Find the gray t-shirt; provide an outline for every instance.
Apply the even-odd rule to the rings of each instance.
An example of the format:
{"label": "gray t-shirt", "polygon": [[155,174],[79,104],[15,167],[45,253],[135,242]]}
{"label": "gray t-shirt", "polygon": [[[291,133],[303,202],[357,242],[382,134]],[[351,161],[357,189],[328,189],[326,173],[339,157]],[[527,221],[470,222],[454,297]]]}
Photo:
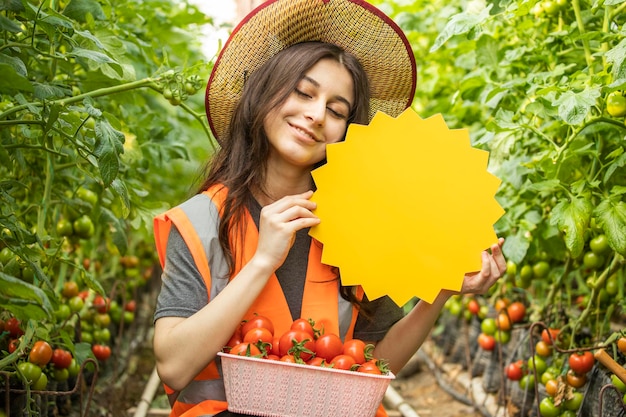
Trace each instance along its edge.
{"label": "gray t-shirt", "polygon": [[[164,317],[189,317],[202,308],[208,303],[207,289],[204,281],[193,261],[190,251],[176,227],[172,227],[167,241],[165,268],[162,277],[162,288],[158,297],[154,320]],[[290,309],[293,319],[299,318],[306,275],[309,249],[311,241],[307,228],[298,232],[294,243],[284,263],[276,272]],[[389,297],[385,296],[371,301],[363,301],[368,304],[368,319],[360,313],[355,326],[354,337],[365,341],[377,341],[382,339],[390,327],[403,316],[403,311]],[[257,203],[248,208],[258,228],[261,207]]]}

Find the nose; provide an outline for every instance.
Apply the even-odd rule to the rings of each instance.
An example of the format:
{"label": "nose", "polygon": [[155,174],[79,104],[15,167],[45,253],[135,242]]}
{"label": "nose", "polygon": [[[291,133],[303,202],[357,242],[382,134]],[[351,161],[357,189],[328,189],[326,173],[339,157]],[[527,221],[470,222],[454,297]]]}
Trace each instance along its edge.
{"label": "nose", "polygon": [[312,100],[307,103],[304,114],[306,118],[312,121],[315,125],[323,126],[326,114],[326,104],[324,100],[318,99],[316,100]]}

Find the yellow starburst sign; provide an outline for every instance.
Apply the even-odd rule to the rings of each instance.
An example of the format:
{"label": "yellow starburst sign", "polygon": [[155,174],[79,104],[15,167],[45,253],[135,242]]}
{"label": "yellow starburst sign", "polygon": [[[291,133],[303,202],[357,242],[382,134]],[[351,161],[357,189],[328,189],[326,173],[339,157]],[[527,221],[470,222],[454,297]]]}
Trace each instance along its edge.
{"label": "yellow starburst sign", "polygon": [[465,273],[481,269],[481,252],[497,241],[493,226],[504,211],[494,198],[501,181],[487,171],[489,152],[471,147],[468,130],[464,129],[449,130],[441,114],[422,120],[413,109],[408,109],[396,118],[378,112],[369,125],[350,125],[345,141],[327,146],[327,163],[312,173],[317,189],[312,198],[317,204],[316,214],[322,222],[310,231],[311,236],[323,243],[322,262],[340,267],[342,285],[361,285],[370,300],[387,295],[401,306],[415,296],[431,304],[442,289],[460,290]]}

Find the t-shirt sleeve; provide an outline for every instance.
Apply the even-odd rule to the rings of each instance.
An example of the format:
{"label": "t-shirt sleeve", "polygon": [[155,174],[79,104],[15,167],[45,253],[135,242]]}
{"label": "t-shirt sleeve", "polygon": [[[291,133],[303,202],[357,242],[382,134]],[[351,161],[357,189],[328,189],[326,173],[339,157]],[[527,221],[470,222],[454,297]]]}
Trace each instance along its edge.
{"label": "t-shirt sleeve", "polygon": [[191,253],[182,236],[176,227],[172,226],[169,233],[166,250],[166,255],[161,280],[161,290],[158,297],[153,321],[163,317],[189,317],[205,306],[208,302],[208,294],[206,285],[193,260]]}
{"label": "t-shirt sleeve", "polygon": [[390,327],[404,316],[404,310],[400,307],[392,300],[388,296],[384,296],[371,301],[367,301],[368,305],[368,312],[367,316],[363,314],[359,314],[355,325],[354,338],[374,342],[383,339]]}

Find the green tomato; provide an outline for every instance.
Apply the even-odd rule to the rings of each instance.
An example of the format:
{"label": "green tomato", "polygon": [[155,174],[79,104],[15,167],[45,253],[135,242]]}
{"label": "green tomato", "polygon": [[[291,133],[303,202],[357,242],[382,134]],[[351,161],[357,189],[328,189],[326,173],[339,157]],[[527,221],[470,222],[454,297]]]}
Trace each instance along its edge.
{"label": "green tomato", "polygon": [[494,318],[489,317],[484,319],[481,322],[481,331],[486,334],[489,335],[495,335],[497,328],[496,322]]}
{"label": "green tomato", "polygon": [[71,316],[72,312],[68,304],[61,304],[55,312],[55,316],[57,320],[58,323],[62,322],[66,320]]}
{"label": "green tomato", "polygon": [[555,405],[551,397],[546,397],[542,399],[539,406],[540,414],[543,417],[558,417],[561,412],[560,408]]}
{"label": "green tomato", "polygon": [[542,260],[533,265],[532,270],[533,270],[533,274],[535,278],[543,278],[547,276],[550,270],[550,265],[547,261],[543,260]]}
{"label": "green tomato", "polygon": [[55,381],[61,382],[65,381],[69,379],[69,372],[68,368],[58,369],[60,368],[54,368],[52,376]]}
{"label": "green tomato", "polygon": [[72,377],[77,377],[80,371],[80,366],[74,357],[72,360],[69,367],[67,368],[69,376]]}
{"label": "green tomato", "polygon": [[67,303],[72,313],[76,313],[81,311],[83,309],[84,305],[84,300],[79,296],[75,296],[71,298],[70,298]]}
{"label": "green tomato", "polygon": [[592,252],[598,255],[602,255],[606,253],[610,248],[608,242],[608,238],[603,234],[599,234],[590,240],[589,246]]}
{"label": "green tomato", "polygon": [[30,362],[26,361],[18,364],[17,367],[20,374],[30,383],[32,383],[36,381],[40,378],[42,373],[42,369],[38,366]]}
{"label": "green tomato", "polygon": [[529,372],[532,372],[534,368],[535,370],[536,368],[537,375],[541,376],[546,370],[547,368],[547,364],[545,360],[540,356],[538,355],[533,355],[535,356],[529,358],[528,361],[527,365],[528,365]]}
{"label": "green tomato", "polygon": [[93,236],[95,229],[93,222],[89,216],[85,214],[80,217],[73,222],[74,233],[81,238],[89,238]]}
{"label": "green tomato", "polygon": [[533,374],[530,373],[525,375],[521,378],[519,382],[520,386],[521,389],[525,391],[530,391],[534,389],[535,383],[535,379]]}
{"label": "green tomato", "polygon": [[595,270],[602,266],[604,262],[604,260],[602,256],[597,254],[592,251],[589,251],[584,254],[583,260],[583,264],[586,268]]}
{"label": "green tomato", "polygon": [[70,220],[66,219],[63,218],[58,221],[56,225],[56,233],[60,236],[69,236],[73,235],[74,231],[73,228],[72,223]]}
{"label": "green tomato", "polygon": [[511,335],[510,331],[496,331],[494,335],[495,341],[500,344],[506,344],[510,341]]}
{"label": "green tomato", "polygon": [[38,391],[42,391],[46,389],[48,382],[48,378],[46,374],[42,372],[40,376],[33,384],[31,388],[34,390]]}
{"label": "green tomato", "polygon": [[606,105],[607,111],[611,116],[615,117],[619,117],[626,116],[626,98],[621,92],[615,91],[607,96]]}
{"label": "green tomato", "polygon": [[614,374],[612,374],[611,377],[611,381],[614,386],[622,393],[626,393],[626,384],[619,378]]}
{"label": "green tomato", "polygon": [[583,401],[584,395],[580,392],[575,391],[577,392],[572,392],[570,397],[566,399],[565,399],[564,403],[565,409],[571,411],[578,411]]}

